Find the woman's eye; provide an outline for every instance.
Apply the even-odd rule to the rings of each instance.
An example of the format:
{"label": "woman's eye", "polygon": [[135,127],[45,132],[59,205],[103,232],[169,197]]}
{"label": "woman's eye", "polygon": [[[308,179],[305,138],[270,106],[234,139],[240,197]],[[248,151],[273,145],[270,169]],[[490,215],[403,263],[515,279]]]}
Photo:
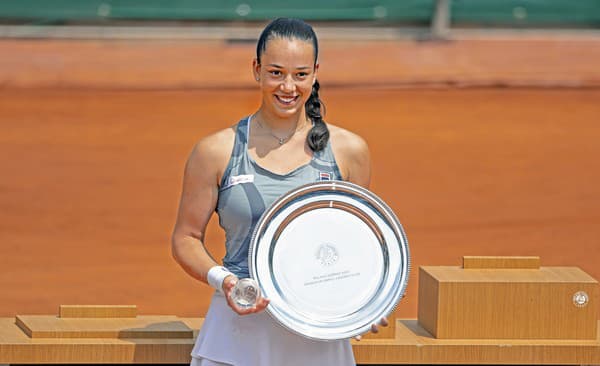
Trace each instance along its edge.
{"label": "woman's eye", "polygon": [[281,72],[277,70],[274,70],[270,71],[271,75],[276,76],[280,76],[281,74]]}
{"label": "woman's eye", "polygon": [[304,72],[301,72],[297,74],[298,77],[303,78],[307,76],[308,74]]}

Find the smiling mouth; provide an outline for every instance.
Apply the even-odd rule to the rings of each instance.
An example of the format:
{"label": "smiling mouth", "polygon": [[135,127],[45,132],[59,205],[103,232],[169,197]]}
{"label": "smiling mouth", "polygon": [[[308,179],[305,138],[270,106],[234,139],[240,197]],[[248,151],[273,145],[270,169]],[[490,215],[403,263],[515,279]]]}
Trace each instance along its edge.
{"label": "smiling mouth", "polygon": [[281,103],[285,105],[290,105],[294,104],[299,97],[300,96],[285,96],[275,95],[276,99]]}

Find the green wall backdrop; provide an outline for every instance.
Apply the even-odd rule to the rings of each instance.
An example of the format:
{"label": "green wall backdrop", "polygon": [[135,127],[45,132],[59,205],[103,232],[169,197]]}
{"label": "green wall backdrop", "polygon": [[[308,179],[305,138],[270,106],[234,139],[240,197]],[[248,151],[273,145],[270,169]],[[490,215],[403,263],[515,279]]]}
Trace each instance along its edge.
{"label": "green wall backdrop", "polygon": [[[281,16],[290,16],[313,20],[363,20],[368,21],[419,24],[429,24],[435,5],[435,0],[312,0],[296,1],[268,0],[252,1],[210,0],[9,0],[2,0],[0,4],[0,22],[28,24],[60,24],[76,22],[95,22],[109,20],[184,20],[232,21],[237,20],[259,21]],[[589,27],[600,27],[600,0],[451,0],[451,15],[453,24],[496,25],[521,26],[553,25],[562,26],[569,25]]]}

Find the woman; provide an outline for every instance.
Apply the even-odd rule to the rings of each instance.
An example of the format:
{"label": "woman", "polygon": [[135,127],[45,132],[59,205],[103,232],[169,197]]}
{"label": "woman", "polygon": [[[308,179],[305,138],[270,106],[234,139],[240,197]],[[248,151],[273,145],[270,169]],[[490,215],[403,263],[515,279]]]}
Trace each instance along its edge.
{"label": "woman", "polygon": [[[268,304],[268,299],[260,298],[254,307],[243,309],[236,306],[230,299],[231,290],[239,278],[249,277],[248,252],[252,231],[260,216],[279,196],[301,185],[322,179],[345,180],[367,187],[370,179],[369,149],[363,139],[344,129],[326,123],[322,120],[318,78],[318,44],[316,36],[311,26],[298,19],[277,19],[266,26],[259,39],[252,71],[262,93],[262,102],[258,110],[235,125],[205,138],[197,143],[187,162],[178,217],[172,240],[173,256],[188,274],[217,288],[192,354],[192,365],[355,365],[349,340],[322,342],[306,339],[282,328],[263,311]],[[221,225],[226,233],[226,254],[221,267],[212,259],[203,246],[204,231],[214,210],[218,213]]]}

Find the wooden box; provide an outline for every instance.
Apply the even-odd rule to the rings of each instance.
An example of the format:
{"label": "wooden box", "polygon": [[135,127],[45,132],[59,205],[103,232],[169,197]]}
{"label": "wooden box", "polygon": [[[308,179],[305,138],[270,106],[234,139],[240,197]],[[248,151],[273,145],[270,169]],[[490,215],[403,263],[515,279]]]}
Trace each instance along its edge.
{"label": "wooden box", "polygon": [[421,266],[419,272],[418,323],[435,337],[442,339],[554,339],[595,340],[597,332],[599,289],[597,281],[577,267],[539,267],[539,257],[465,257],[463,267],[440,266]]}

